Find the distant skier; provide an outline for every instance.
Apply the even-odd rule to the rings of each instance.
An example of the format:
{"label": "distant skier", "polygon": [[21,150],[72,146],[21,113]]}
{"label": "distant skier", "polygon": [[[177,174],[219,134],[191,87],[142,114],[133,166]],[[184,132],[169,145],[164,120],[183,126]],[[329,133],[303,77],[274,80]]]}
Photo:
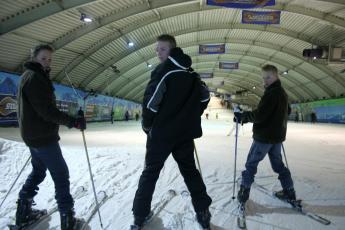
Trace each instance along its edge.
{"label": "distant skier", "polygon": [[176,48],[176,42],[174,37],[170,35],[162,35],[157,38],[156,53],[161,62],[151,74],[151,78],[145,90],[143,102],[143,117],[142,126],[144,131],[147,135],[145,166],[139,181],[138,189],[135,196],[133,204],[134,223],[130,229],[141,229],[145,221],[150,215],[152,196],[154,192],[155,185],[165,161],[171,153],[178,165],[181,173],[192,197],[192,203],[196,212],[197,220],[205,229],[209,228],[211,215],[209,211],[209,207],[212,201],[207,193],[205,185],[201,177],[200,173],[196,168],[194,157],[194,146],[193,139],[202,136],[201,123],[201,116],[210,99],[208,90],[206,86],[200,79],[199,75],[191,69],[192,62],[190,57],[182,52],[182,48]]}
{"label": "distant skier", "polygon": [[138,111],[135,115],[135,118],[137,122],[139,119],[139,114]]}
{"label": "distant skier", "polygon": [[287,127],[288,113],[290,111],[288,103],[288,97],[285,91],[282,87],[278,75],[277,67],[270,65],[266,65],[262,68],[265,91],[259,103],[257,109],[252,112],[235,112],[234,121],[241,123],[253,122],[253,142],[245,165],[246,169],[242,173],[242,179],[240,189],[238,193],[238,200],[243,207],[249,196],[251,184],[254,182],[254,177],[257,171],[257,167],[260,161],[262,161],[268,152],[273,171],[279,174],[279,178],[283,190],[275,193],[275,195],[279,198],[292,201],[296,200],[296,197],[293,183],[289,169],[283,163],[281,154],[282,142],[285,140]]}
{"label": "distant skier", "polygon": [[125,120],[128,121],[129,121],[129,115],[130,117],[128,109],[125,113]]}
{"label": "distant skier", "polygon": [[83,112],[82,108],[81,106],[77,113],[77,116],[82,117],[84,117],[84,110]]}
{"label": "distant skier", "polygon": [[62,230],[70,230],[75,229],[82,221],[74,217],[74,202],[70,192],[69,172],[58,142],[60,138],[58,134],[59,125],[65,125],[70,128],[74,127],[82,130],[86,128],[86,123],[84,117],[74,118],[58,110],[56,106],[56,102],[53,84],[49,77],[50,68],[52,60],[53,49],[47,45],[38,45],[33,49],[31,61],[25,63],[26,70],[22,75],[18,92],[18,119],[21,135],[26,145],[28,146],[31,153],[32,172],[28,177],[19,194],[19,198],[17,202],[16,220],[16,224],[19,229],[40,217],[45,212],[32,208],[33,200],[39,189],[38,186],[45,178],[47,169],[49,170],[55,185],[55,195],[60,213]]}
{"label": "distant skier", "polygon": [[205,116],[208,121],[209,118],[209,114],[207,113],[206,112]]}
{"label": "distant skier", "polygon": [[112,109],[110,115],[111,124],[113,124],[114,118],[114,112]]}

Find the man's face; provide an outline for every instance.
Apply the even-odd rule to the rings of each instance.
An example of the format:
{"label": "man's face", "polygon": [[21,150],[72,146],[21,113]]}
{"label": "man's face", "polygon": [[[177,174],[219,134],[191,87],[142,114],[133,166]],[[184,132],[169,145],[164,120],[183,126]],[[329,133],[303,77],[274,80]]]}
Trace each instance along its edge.
{"label": "man's face", "polygon": [[52,58],[52,52],[48,50],[41,50],[38,54],[34,59],[34,61],[38,62],[39,63],[43,66],[44,70],[49,70],[51,66]]}
{"label": "man's face", "polygon": [[156,50],[157,57],[158,57],[161,63],[165,61],[168,57],[169,56],[171,47],[169,42],[167,41],[157,41]]}
{"label": "man's face", "polygon": [[275,73],[274,73],[270,71],[263,71],[262,74],[262,76],[264,84],[264,88],[266,88],[276,81],[278,78]]}

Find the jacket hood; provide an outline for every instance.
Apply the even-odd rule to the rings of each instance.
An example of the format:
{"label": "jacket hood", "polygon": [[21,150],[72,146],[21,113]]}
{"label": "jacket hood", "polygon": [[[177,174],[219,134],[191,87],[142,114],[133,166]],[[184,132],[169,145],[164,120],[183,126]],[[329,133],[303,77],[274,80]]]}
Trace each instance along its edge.
{"label": "jacket hood", "polygon": [[190,68],[192,64],[192,61],[190,57],[186,53],[185,55],[183,51],[181,48],[177,47],[170,50],[170,54],[168,58],[174,65],[182,69],[184,69],[186,70]]}
{"label": "jacket hood", "polygon": [[44,70],[43,66],[39,63],[37,62],[29,61],[24,64],[24,66],[25,68],[36,72],[40,72],[44,74],[45,75],[49,76],[50,69],[46,70]]}

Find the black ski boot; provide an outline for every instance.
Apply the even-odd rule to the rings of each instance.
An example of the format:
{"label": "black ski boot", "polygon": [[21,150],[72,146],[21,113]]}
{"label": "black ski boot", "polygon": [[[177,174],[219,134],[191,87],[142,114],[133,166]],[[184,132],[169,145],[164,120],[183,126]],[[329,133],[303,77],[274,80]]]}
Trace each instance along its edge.
{"label": "black ski boot", "polygon": [[16,220],[16,226],[20,228],[29,225],[33,223],[39,219],[43,216],[47,214],[47,210],[41,210],[33,209],[32,206],[34,203],[33,199],[18,199],[17,203]]}
{"label": "black ski boot", "polygon": [[295,202],[296,200],[296,194],[294,188],[289,188],[291,189],[284,189],[280,191],[274,192],[274,195],[278,198],[285,201],[290,202],[288,203]]}
{"label": "black ski boot", "polygon": [[205,210],[196,212],[196,218],[200,225],[205,229],[210,229],[210,225],[211,213],[210,214],[209,209],[207,209]]}
{"label": "black ski boot", "polygon": [[62,230],[76,230],[80,229],[85,222],[83,219],[75,218],[75,214],[74,210],[71,210],[65,213],[60,213],[61,229]]}
{"label": "black ski boot", "polygon": [[149,211],[151,212],[145,217],[144,218],[139,216],[134,216],[134,224],[130,226],[130,230],[141,230],[145,224],[147,224],[152,218],[154,214],[153,211]]}
{"label": "black ski boot", "polygon": [[244,207],[244,205],[249,198],[250,190],[250,188],[245,188],[242,184],[240,187],[240,190],[239,190],[237,198],[240,204],[242,204]]}

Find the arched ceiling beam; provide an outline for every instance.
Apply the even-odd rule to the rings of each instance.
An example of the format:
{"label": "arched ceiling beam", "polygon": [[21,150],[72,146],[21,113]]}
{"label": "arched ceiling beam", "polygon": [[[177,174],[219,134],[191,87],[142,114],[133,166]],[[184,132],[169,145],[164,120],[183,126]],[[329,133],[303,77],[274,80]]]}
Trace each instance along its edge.
{"label": "arched ceiling beam", "polygon": [[[97,69],[88,75],[79,86],[79,87],[84,88],[86,88],[89,83],[98,75],[108,68],[113,64],[121,60],[121,58],[115,59],[117,58],[113,58],[105,63],[104,64],[103,66]],[[280,51],[288,54],[300,60],[302,65],[302,63],[306,61],[305,60],[295,54],[296,51],[290,50],[283,47],[277,46],[279,47],[274,47],[274,45],[264,44],[259,44],[263,42],[256,42],[255,40],[253,45],[262,46],[269,49],[279,49],[276,51]],[[310,74],[300,69],[296,70],[296,71],[307,77],[310,80],[314,80],[317,85],[325,91],[325,92],[328,96],[332,96],[334,93],[321,82],[317,82],[316,78]],[[318,66],[319,70],[325,72],[325,76],[326,75],[335,75],[333,74],[335,73],[328,69],[327,73],[324,69],[320,69]],[[142,45],[142,47],[145,47],[151,45],[156,41],[152,40]],[[335,79],[337,82],[345,87],[345,81],[340,79],[340,80]],[[198,45],[200,41],[194,41],[189,43],[189,45]],[[186,44],[180,44],[181,48],[182,47],[186,46]],[[131,50],[132,52],[140,50],[137,47],[136,50]],[[288,69],[292,69],[291,68],[295,69],[296,67],[292,66]],[[176,34],[182,34],[184,33],[180,31]],[[123,54],[125,57],[125,53],[128,55],[128,50]],[[282,63],[286,63],[285,59]],[[226,41],[230,43],[232,42],[230,41]],[[213,30],[215,29],[213,26]],[[223,41],[224,43],[224,38]],[[272,56],[271,59],[273,58]]]}
{"label": "arched ceiling beam", "polygon": [[[177,17],[182,15],[196,12],[200,10],[199,7],[187,7],[182,11],[177,11],[164,18],[164,17],[155,18],[151,18],[147,20],[141,21],[121,30],[122,34],[114,33],[100,41],[98,41],[87,50],[84,54],[77,57],[66,67],[66,71],[69,72],[73,70],[77,66],[85,59],[90,56],[94,53],[108,44],[121,37],[123,34],[130,33],[138,29],[148,25],[151,25],[160,21],[168,18]],[[239,24],[224,24],[223,27],[225,29],[254,29],[258,30],[271,32],[278,33],[292,37],[314,44],[321,45],[325,45],[325,42],[320,41],[316,38],[303,33],[285,29],[279,27],[268,25],[261,25]],[[56,49],[62,48],[65,44],[53,44]],[[60,80],[63,75],[63,71],[61,71],[55,79]],[[219,9],[218,7],[211,9],[201,9],[204,12],[212,10]],[[206,25],[199,25],[198,27],[202,28]],[[220,29],[219,24],[216,28]],[[79,33],[78,30],[73,33]],[[214,25],[211,25],[210,28],[214,27]],[[279,7],[283,7],[280,3]],[[196,30],[194,27],[194,31]]]}
{"label": "arched ceiling beam", "polygon": [[[322,83],[315,78],[315,77],[308,73],[300,69],[298,69],[285,61],[277,58],[270,57],[266,55],[254,53],[251,53],[250,56],[260,59],[261,59],[264,61],[269,61],[273,63],[278,64],[283,66],[287,69],[294,70],[300,74],[305,77],[309,80],[313,82],[323,91],[330,96],[334,94],[331,90]],[[187,47],[196,45],[195,44],[195,42],[190,43],[186,44]],[[240,54],[238,53],[234,54],[234,56],[243,54],[242,55],[242,56],[245,55],[245,51]],[[112,85],[112,82],[109,82],[109,85]],[[197,54],[191,54],[190,55],[194,56]],[[182,48],[184,46],[183,44]],[[134,75],[133,78],[135,78]],[[240,56],[239,59],[241,58]]]}
{"label": "arched ceiling beam", "polygon": [[3,35],[7,33],[34,22],[61,12],[69,10],[73,8],[82,6],[93,2],[97,2],[97,0],[61,0],[57,1],[53,0],[47,3],[43,1],[25,9],[20,10],[17,15],[1,22],[0,27],[0,35]]}
{"label": "arched ceiling beam", "polygon": [[[143,86],[142,83],[146,81],[145,77],[148,72],[150,72],[150,70],[139,73],[136,78],[129,79],[122,84],[120,88],[118,86],[116,89],[112,90],[112,93],[115,94],[115,91],[117,96],[129,97],[135,89],[141,86]],[[240,66],[241,70],[234,72],[213,71],[216,75],[225,75],[223,79],[229,79],[233,74],[240,72],[238,71],[246,72],[246,74],[241,74],[242,77],[241,82],[251,83],[251,87],[256,86],[259,91],[260,89],[261,93],[263,93],[263,89],[259,86],[263,83],[259,80],[254,80],[253,77],[260,79],[261,75],[257,73],[252,73],[252,69],[246,68],[241,67],[241,63]],[[305,97],[296,91],[294,87],[285,87],[286,91],[295,99],[305,99]],[[207,71],[210,69],[206,68],[199,68],[195,70],[199,73],[199,70],[203,71]],[[284,78],[283,82],[287,80],[288,79]],[[127,92],[127,93],[123,95],[122,92]],[[202,63],[210,63],[208,62],[199,62]],[[132,87],[131,90],[128,88]],[[312,99],[313,97],[309,95]]]}
{"label": "arched ceiling beam", "polygon": [[[201,8],[199,7],[199,3],[194,1],[188,0],[183,1],[181,0],[151,0],[149,4],[144,3],[137,5],[129,7],[125,10],[115,12],[105,17],[101,18],[90,25],[84,26],[66,35],[52,44],[57,49],[61,48],[73,41],[97,29],[107,25],[115,21],[129,17],[137,14],[144,13],[159,8],[187,2],[194,2],[195,7],[191,6],[186,6],[182,13],[176,10],[173,15],[169,15],[169,17],[177,16],[178,15],[211,10],[220,9],[220,7],[208,6]],[[337,25],[345,28],[345,23],[344,19],[338,17],[333,15],[322,12],[299,5],[285,4],[276,2],[276,6],[264,7],[268,9],[282,10],[288,12],[299,14],[311,17]],[[156,21],[164,19],[165,18],[161,16],[157,17]],[[147,20],[143,22],[147,24]]]}
{"label": "arched ceiling beam", "polygon": [[[245,83],[249,85],[249,87],[250,91],[260,96],[263,94],[263,90],[259,87],[259,81],[256,81],[252,79],[248,79],[249,74],[257,75],[250,72],[243,70],[242,71],[242,72],[246,72],[246,74],[242,74],[242,73],[237,71],[236,73],[231,72],[231,73],[224,72],[218,71],[213,71],[216,77],[216,79],[218,74],[223,74],[228,76],[219,77],[224,79],[224,81],[229,81],[231,78],[233,82],[239,80],[238,86],[243,88],[243,83]],[[113,91],[111,95],[123,97],[128,97],[128,96],[133,94],[134,95],[143,88],[145,88],[145,84],[147,84],[148,79],[145,79],[141,80],[140,78],[135,81],[131,82],[129,82],[130,86],[131,86],[135,87],[125,95],[124,96],[120,95],[119,95]],[[293,89],[290,88],[287,92],[287,93],[293,97],[293,99],[303,99],[305,98]],[[252,87],[257,86],[257,90],[253,91]],[[256,91],[260,90],[260,94]],[[232,77],[236,77],[236,79],[235,79]],[[144,73],[143,75],[140,76],[144,76]]]}
{"label": "arched ceiling beam", "polygon": [[[315,94],[315,93],[303,85],[300,81],[292,79],[287,77],[283,79],[287,80],[285,81],[290,81],[294,83],[296,86],[300,87],[309,95],[311,99],[316,99],[320,97]],[[241,64],[239,65],[243,64],[250,65],[256,67],[260,72],[261,68],[261,63],[259,63],[247,60],[243,60],[241,56],[239,59]],[[121,83],[115,88],[111,91],[116,91],[123,88],[126,83],[131,80],[136,79],[138,75],[137,75],[126,78],[128,80],[122,84]],[[95,90],[103,92],[106,88],[107,87],[111,87],[112,83],[116,83],[116,80],[120,78],[118,78],[115,80],[106,82],[107,83],[103,84],[101,88],[98,88]],[[135,65],[135,66],[140,64],[141,63],[137,63],[131,66],[130,66],[125,70],[129,71]],[[197,59],[197,57],[200,55],[196,54],[190,54],[192,58],[193,59]],[[216,61],[218,60],[213,60],[215,56],[216,55],[209,55],[213,57],[209,60],[211,61]],[[197,64],[201,62],[197,62],[193,61],[193,64]],[[123,72],[123,75],[126,75],[126,72]],[[203,60],[204,63],[207,60]],[[146,72],[145,70],[142,72]],[[151,58],[153,57],[152,55]]]}

